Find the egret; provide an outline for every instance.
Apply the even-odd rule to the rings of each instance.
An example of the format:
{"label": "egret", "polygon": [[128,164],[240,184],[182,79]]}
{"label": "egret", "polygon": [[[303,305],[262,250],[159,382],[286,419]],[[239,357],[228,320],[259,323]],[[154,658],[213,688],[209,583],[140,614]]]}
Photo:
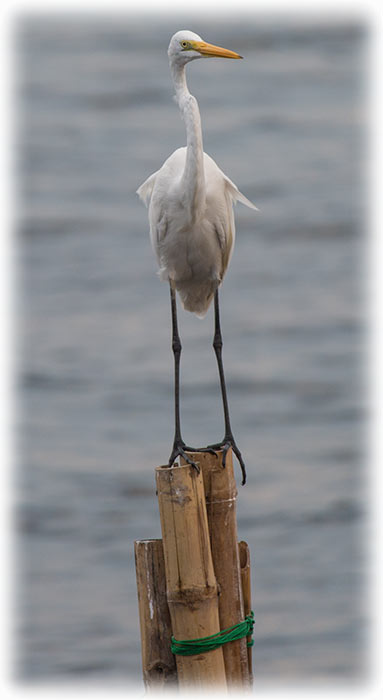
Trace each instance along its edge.
{"label": "egret", "polygon": [[222,465],[225,466],[227,451],[231,447],[239,462],[242,472],[242,484],[247,480],[244,461],[234,439],[230,421],[223,363],[218,290],[226,272],[232,255],[235,236],[233,204],[238,201],[253,209],[257,209],[238,189],[236,185],[225,175],[210,156],[204,153],[200,115],[197,100],[188,90],[185,73],[186,64],[196,59],[210,57],[241,59],[239,54],[205,42],[197,34],[183,29],[172,36],[168,49],[168,54],[175,95],[186,129],[186,147],[179,148],[138,188],[137,193],[148,209],[151,241],[158,262],[160,278],[170,283],[172,326],[172,347],[174,355],[175,425],[173,448],[169,460],[170,467],[180,455],[198,471],[198,467],[186,453],[194,450],[185,444],[181,435],[179,395],[181,342],[178,331],[176,297],[178,291],[184,309],[195,313],[200,319],[204,317],[214,296],[215,330],[213,344],[218,366],[224,414],[224,437],[222,442],[201,449],[212,451],[222,449]]}

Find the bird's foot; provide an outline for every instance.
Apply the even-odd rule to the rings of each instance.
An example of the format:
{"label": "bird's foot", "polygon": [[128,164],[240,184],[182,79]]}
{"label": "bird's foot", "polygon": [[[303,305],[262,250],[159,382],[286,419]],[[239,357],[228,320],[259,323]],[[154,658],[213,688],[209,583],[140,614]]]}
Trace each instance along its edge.
{"label": "bird's foot", "polygon": [[189,464],[199,473],[200,469],[197,463],[196,463],[187,455],[186,451],[194,451],[189,449],[185,444],[182,439],[175,438],[172,451],[169,459],[168,466],[172,467],[175,461],[179,457],[181,457]]}
{"label": "bird's foot", "polygon": [[222,467],[225,468],[226,464],[226,457],[229,449],[231,448],[236,456],[240,465],[241,470],[242,474],[242,485],[246,484],[246,470],[244,462],[240,451],[236,444],[232,434],[230,433],[225,435],[225,436],[221,443],[214,444],[208,446],[208,449],[217,450],[222,450]]}
{"label": "bird's foot", "polygon": [[197,453],[197,452],[208,453],[213,455],[216,457],[218,457],[217,451],[211,446],[209,446],[201,448],[195,448],[187,446],[184,446],[184,450],[188,452]]}

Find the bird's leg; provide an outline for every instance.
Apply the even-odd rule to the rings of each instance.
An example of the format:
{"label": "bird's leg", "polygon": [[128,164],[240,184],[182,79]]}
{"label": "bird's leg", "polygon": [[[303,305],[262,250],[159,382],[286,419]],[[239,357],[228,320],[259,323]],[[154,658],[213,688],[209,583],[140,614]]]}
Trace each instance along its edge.
{"label": "bird's leg", "polygon": [[222,350],[223,344],[220,323],[218,288],[215,293],[214,303],[215,315],[215,331],[213,345],[216,355],[219,373],[224,413],[225,431],[224,437],[221,443],[208,446],[214,449],[222,449],[223,453],[222,466],[225,467],[226,463],[226,456],[229,449],[231,447],[239,462],[242,473],[242,484],[246,483],[246,469],[240,452],[233,437],[230,421],[226,387],[222,357]]}
{"label": "bird's leg", "polygon": [[175,401],[175,433],[173,446],[169,461],[170,468],[178,457],[182,456],[186,462],[193,466],[199,472],[199,466],[189,458],[186,453],[186,446],[181,436],[180,417],[180,402],[179,397],[180,391],[180,359],[182,347],[178,331],[176,297],[176,291],[171,281],[170,284],[171,305],[172,325],[172,347],[174,355],[174,379]]}

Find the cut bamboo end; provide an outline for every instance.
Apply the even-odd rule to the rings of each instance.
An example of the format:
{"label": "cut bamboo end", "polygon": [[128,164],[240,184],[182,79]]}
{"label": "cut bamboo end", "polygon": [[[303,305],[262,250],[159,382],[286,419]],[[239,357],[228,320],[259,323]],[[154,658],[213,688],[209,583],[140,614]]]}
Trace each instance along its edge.
{"label": "cut bamboo end", "polygon": [[[239,550],[241,573],[241,577],[244,605],[244,610],[245,616],[249,615],[252,609],[251,595],[250,556],[250,551],[248,545],[245,541],[239,541]],[[253,683],[252,652],[252,646],[248,646],[247,648],[250,683]],[[247,642],[251,643],[251,637],[247,637]]]}
{"label": "cut bamboo end", "polygon": [[134,543],[141,639],[142,661],[144,683],[147,690],[152,689],[157,690],[177,684],[177,674],[175,660],[171,650],[171,625],[166,593],[165,571],[162,540],[140,540]]}
{"label": "cut bamboo end", "polygon": [[[220,629],[217,586],[212,560],[202,473],[198,474],[193,467],[186,465],[168,468],[160,467],[156,469],[156,478],[162,533],[168,606],[170,611],[173,634],[177,640],[194,639],[218,633]],[[214,687],[222,689],[226,686],[226,679],[222,648],[192,656],[176,656],[179,687]]]}
{"label": "cut bamboo end", "polygon": [[[245,616],[242,591],[236,516],[236,504],[237,490],[234,476],[232,454],[231,448],[226,455],[226,467],[222,468],[222,451],[217,452],[217,457],[207,452],[198,452],[188,453],[193,460],[199,464],[203,480],[211,544],[212,557],[215,574],[219,588],[219,608],[220,628],[224,629],[242,622]],[[223,646],[226,677],[228,686],[235,688],[248,688],[250,684],[246,638],[228,643]]]}

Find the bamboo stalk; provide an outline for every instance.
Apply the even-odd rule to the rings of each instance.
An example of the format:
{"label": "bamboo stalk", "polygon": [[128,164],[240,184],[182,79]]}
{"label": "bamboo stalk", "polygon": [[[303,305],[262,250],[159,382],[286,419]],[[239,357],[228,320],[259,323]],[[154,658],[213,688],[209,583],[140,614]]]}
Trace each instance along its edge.
{"label": "bamboo stalk", "polygon": [[[233,469],[232,453],[231,448],[227,454],[225,469],[222,465],[222,451],[217,452],[217,456],[204,452],[189,453],[192,459],[199,463],[203,476],[214,570],[219,588],[219,613],[221,629],[227,628],[244,620],[244,611],[238,545],[236,514],[236,500],[237,492]],[[250,684],[246,641],[244,637],[243,639],[227,643],[223,647],[226,676],[228,686],[232,688],[248,688]]]}
{"label": "bamboo stalk", "polygon": [[[177,640],[194,639],[218,633],[220,629],[218,609],[217,588],[211,553],[202,476],[194,468],[188,466],[160,467],[156,469],[156,478],[161,522],[167,590],[167,598],[170,612],[173,634]],[[222,648],[192,656],[176,656],[179,687],[186,688],[226,687],[225,671]]]}
{"label": "bamboo stalk", "polygon": [[[244,604],[244,613],[246,617],[252,610],[251,595],[250,556],[250,551],[248,545],[245,541],[240,541],[238,545],[239,549],[240,564],[241,570],[241,579]],[[252,651],[252,646],[248,646],[247,649],[250,684],[253,685]],[[247,642],[251,643],[251,636],[247,638]]]}
{"label": "bamboo stalk", "polygon": [[147,690],[165,688],[177,684],[177,676],[175,660],[170,648],[171,638],[171,626],[169,610],[167,604],[165,574],[162,539],[136,541],[134,545],[135,552],[136,572],[141,638],[142,662],[144,684]]}

